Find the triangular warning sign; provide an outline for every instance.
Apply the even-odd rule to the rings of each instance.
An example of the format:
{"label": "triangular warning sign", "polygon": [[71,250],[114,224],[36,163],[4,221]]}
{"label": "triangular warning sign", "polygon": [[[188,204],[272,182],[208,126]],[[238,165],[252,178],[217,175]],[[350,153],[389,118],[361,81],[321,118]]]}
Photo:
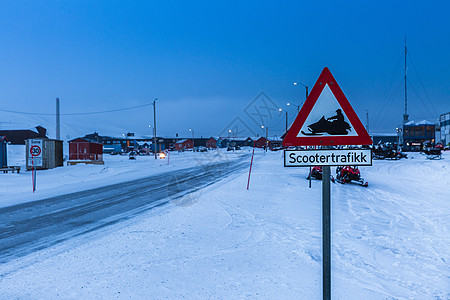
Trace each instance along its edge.
{"label": "triangular warning sign", "polygon": [[312,90],[283,141],[283,146],[306,146],[311,145],[315,146],[334,145],[371,145],[372,141],[370,137],[328,68],[325,67],[319,77]]}

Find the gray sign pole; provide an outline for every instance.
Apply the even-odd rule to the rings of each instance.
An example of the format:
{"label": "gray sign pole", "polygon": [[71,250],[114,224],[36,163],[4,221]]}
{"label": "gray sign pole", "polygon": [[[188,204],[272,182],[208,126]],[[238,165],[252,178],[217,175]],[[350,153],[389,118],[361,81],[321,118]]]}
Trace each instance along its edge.
{"label": "gray sign pole", "polygon": [[322,209],[323,251],[323,300],[331,300],[331,216],[330,185],[330,166],[323,166],[322,185]]}
{"label": "gray sign pole", "polygon": [[285,150],[284,155],[284,167],[307,167],[314,165],[322,167],[322,238],[323,278],[323,300],[331,300],[331,170],[331,166],[349,166],[353,165],[362,166],[372,166],[372,154],[370,149],[333,149],[329,146],[324,146],[319,150]]}

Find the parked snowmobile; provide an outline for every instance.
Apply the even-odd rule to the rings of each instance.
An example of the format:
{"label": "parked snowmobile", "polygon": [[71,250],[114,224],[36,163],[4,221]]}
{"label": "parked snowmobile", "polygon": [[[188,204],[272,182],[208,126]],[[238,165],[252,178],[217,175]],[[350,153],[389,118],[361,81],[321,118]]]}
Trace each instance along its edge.
{"label": "parked snowmobile", "polygon": [[433,160],[437,160],[443,158],[441,157],[442,153],[442,148],[440,147],[433,147],[435,148],[428,147],[423,150],[423,153],[427,155],[427,159]]}
{"label": "parked snowmobile", "polygon": [[345,183],[349,183],[353,181],[357,183],[362,186],[366,187],[368,186],[368,182],[364,181],[360,174],[360,170],[355,165],[354,167],[348,166],[341,167],[337,167],[336,172],[336,179],[339,183],[343,184]]}
{"label": "parked snowmobile", "polygon": [[[320,180],[322,180],[322,167],[316,166],[312,168],[310,173],[307,178],[309,180],[310,178]],[[333,183],[335,182],[334,176],[330,175],[331,178],[330,178]]]}
{"label": "parked snowmobile", "polygon": [[407,154],[404,153],[400,150],[393,144],[388,143],[384,144],[379,143],[379,144],[375,146],[372,152],[373,154],[373,158],[376,159],[384,159],[397,160],[403,158],[407,158]]}

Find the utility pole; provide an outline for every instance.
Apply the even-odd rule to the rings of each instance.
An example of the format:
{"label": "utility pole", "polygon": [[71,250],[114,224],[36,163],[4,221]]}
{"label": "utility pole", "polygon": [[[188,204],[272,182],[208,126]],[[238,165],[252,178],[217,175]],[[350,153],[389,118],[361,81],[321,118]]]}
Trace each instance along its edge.
{"label": "utility pole", "polygon": [[286,117],[285,134],[287,133],[288,129],[288,113],[286,109],[285,113]]}
{"label": "utility pole", "polygon": [[[305,87],[306,95],[305,102],[306,100],[307,99],[309,94],[308,91],[308,86],[302,83],[298,82],[294,82],[294,85],[298,85],[299,84],[303,86],[304,87]],[[299,111],[299,106],[298,109]]]}
{"label": "utility pole", "polygon": [[266,131],[266,148],[265,150],[267,153],[267,149],[269,145],[268,134],[268,127],[265,127]]}
{"label": "utility pole", "polygon": [[156,128],[156,100],[158,100],[158,98],[155,98],[153,102],[154,112],[154,144],[154,149],[155,159],[157,159],[157,145]]}
{"label": "utility pole", "polygon": [[60,105],[59,98],[56,98],[56,140],[60,140]]}
{"label": "utility pole", "polygon": [[369,113],[367,109],[366,114],[366,129],[369,134],[370,134],[369,129]]}
{"label": "utility pole", "polygon": [[405,99],[405,109],[403,117],[403,124],[407,123],[409,118],[409,116],[407,113],[407,51],[406,38],[406,34],[405,36],[405,62],[404,77]]}

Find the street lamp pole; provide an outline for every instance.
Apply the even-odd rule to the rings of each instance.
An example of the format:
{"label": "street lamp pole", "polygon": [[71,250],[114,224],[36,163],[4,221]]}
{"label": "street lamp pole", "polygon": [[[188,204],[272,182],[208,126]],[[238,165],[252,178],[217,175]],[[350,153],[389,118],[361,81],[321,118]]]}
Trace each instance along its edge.
{"label": "street lamp pole", "polygon": [[288,102],[287,105],[290,106],[292,105],[297,107],[297,110],[299,114],[300,105],[296,105],[292,103]]}
{"label": "street lamp pole", "polygon": [[268,127],[265,127],[266,131],[266,147],[265,151],[267,152],[267,149],[269,145],[268,136]]}
{"label": "street lamp pole", "polygon": [[154,131],[154,143],[153,141],[154,149],[155,159],[157,159],[157,146],[156,129],[156,100],[158,100],[158,98],[155,98],[153,102],[154,112]]}
{"label": "street lamp pole", "polygon": [[285,133],[287,133],[288,129],[288,113],[286,109],[285,113],[286,117],[286,124]]}
{"label": "street lamp pole", "polygon": [[308,86],[303,84],[303,83],[298,82],[294,82],[294,85],[298,85],[299,84],[303,86],[303,88],[304,86],[306,91],[306,95],[305,102],[306,100],[307,99],[309,94],[308,93]]}
{"label": "street lamp pole", "polygon": [[[287,133],[288,127],[288,115],[287,110],[285,110],[286,122],[285,128],[286,126],[285,130],[285,133]],[[277,110],[281,112],[282,110],[282,108],[280,108]]]}

